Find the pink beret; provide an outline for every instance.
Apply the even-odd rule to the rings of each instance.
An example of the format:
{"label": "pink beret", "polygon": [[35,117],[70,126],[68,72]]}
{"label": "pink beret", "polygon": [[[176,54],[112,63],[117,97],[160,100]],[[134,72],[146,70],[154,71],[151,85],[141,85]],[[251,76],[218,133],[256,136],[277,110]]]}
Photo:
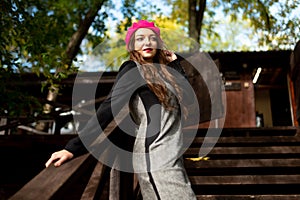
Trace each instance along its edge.
{"label": "pink beret", "polygon": [[125,39],[126,46],[128,49],[128,46],[130,39],[132,35],[137,29],[142,28],[148,28],[154,31],[158,36],[159,38],[160,36],[160,29],[154,25],[154,22],[150,22],[145,20],[140,20],[140,21],[133,23],[133,25],[127,29],[127,33]]}

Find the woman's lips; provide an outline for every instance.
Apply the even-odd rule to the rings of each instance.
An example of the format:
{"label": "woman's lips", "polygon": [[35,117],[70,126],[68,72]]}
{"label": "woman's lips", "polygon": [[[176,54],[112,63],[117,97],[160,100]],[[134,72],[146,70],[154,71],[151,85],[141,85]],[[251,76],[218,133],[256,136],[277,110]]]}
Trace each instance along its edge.
{"label": "woman's lips", "polygon": [[145,48],[147,49],[142,50],[148,53],[152,51],[154,49],[150,48]]}

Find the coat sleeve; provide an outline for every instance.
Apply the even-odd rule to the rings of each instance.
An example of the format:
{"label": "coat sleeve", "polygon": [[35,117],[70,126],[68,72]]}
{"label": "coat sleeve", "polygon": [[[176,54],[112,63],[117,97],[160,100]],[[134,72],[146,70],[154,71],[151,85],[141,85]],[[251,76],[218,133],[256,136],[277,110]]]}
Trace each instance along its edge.
{"label": "coat sleeve", "polygon": [[183,68],[180,63],[180,61],[184,60],[182,59],[185,59],[180,56],[176,54],[177,58],[177,59],[174,60],[168,64],[168,66],[174,69],[178,72],[186,79],[188,79],[186,74]]}
{"label": "coat sleeve", "polygon": [[128,103],[131,96],[137,88],[145,84],[145,83],[139,72],[135,62],[131,61],[125,61],[120,68],[113,87],[110,93],[105,101],[100,105],[95,114],[87,123],[82,130],[78,132],[78,136],[70,140],[64,148],[77,156],[87,152],[87,148],[102,132],[113,119],[115,114],[117,113]]}

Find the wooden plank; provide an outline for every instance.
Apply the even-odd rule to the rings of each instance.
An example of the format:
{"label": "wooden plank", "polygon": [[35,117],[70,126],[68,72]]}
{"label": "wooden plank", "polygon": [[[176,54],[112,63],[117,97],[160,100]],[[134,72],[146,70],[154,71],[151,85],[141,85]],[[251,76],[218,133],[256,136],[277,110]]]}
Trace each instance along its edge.
{"label": "wooden plank", "polygon": [[109,195],[109,200],[119,200],[120,198],[120,188],[121,190],[120,186],[121,178],[120,174],[121,172],[115,169],[111,169],[110,174],[110,178]]}
{"label": "wooden plank", "polygon": [[112,169],[110,175],[110,184],[109,199],[112,200],[118,200],[122,199],[125,200],[129,200],[133,199],[134,195],[134,190],[133,175],[132,173],[122,172],[118,170],[114,169]]}
{"label": "wooden plank", "polygon": [[300,175],[244,175],[242,176],[189,176],[190,182],[191,180],[192,185],[196,186],[197,185],[201,187],[201,186],[206,185],[230,186],[251,185],[262,185],[275,184],[282,185],[280,184],[291,185],[300,185]]}
{"label": "wooden plank", "polygon": [[34,199],[40,199],[42,196],[44,200],[51,199],[68,181],[83,169],[85,165],[89,165],[94,158],[90,154],[86,154],[69,161],[58,168],[54,167],[54,165],[51,165],[47,168],[46,168],[36,176],[16,193],[9,200],[20,200],[25,199],[23,200]]}
{"label": "wooden plank", "polygon": [[248,127],[238,128],[240,127],[234,128],[223,128],[222,130],[226,132],[256,132],[263,133],[282,132],[286,132],[290,131],[294,132],[296,129],[296,127],[292,126],[275,126],[273,127]]}
{"label": "wooden plank", "polygon": [[300,175],[300,159],[248,159],[226,160],[211,160],[193,161],[185,159],[184,164],[185,162],[185,168],[190,169],[199,170],[204,169],[229,168],[233,168],[237,169],[242,168],[275,168],[273,167],[282,168],[298,168],[299,173]]}
{"label": "wooden plank", "polygon": [[197,195],[197,199],[200,200],[298,200],[300,199],[300,195],[298,194],[293,194],[279,195],[272,194],[268,195]]}
{"label": "wooden plank", "polygon": [[[216,154],[217,155],[228,155],[232,154],[239,155],[263,155],[278,154],[282,155],[286,154],[291,155],[300,155],[300,146],[275,146],[270,147],[214,147],[210,152],[208,156]],[[198,155],[199,153],[200,148],[189,148],[185,153],[185,155]]]}
{"label": "wooden plank", "polygon": [[[101,189],[98,187],[102,184],[101,183],[105,182],[106,178],[104,181],[106,170],[107,172],[107,167],[100,162],[97,162],[97,165],[96,165],[87,185],[81,197],[81,200],[91,200],[95,199],[96,196],[99,189]],[[102,185],[104,185],[103,183]]]}
{"label": "wooden plank", "polygon": [[[246,136],[250,137],[255,136],[295,136],[297,129],[296,127],[292,126],[286,126],[280,127],[254,127],[234,128],[209,128],[210,134],[213,136],[215,132],[217,136],[221,132],[221,137],[231,137]],[[198,128],[198,126],[191,126],[189,127],[185,127],[184,129],[184,133],[188,135],[190,132],[194,132],[197,131],[197,136],[201,136],[202,137],[206,136],[207,130],[209,129],[205,128]]]}
{"label": "wooden plank", "polygon": [[[269,145],[276,146],[287,145],[291,145],[295,146],[300,144],[300,137],[290,136],[255,136],[251,137],[221,137],[217,139],[217,143],[216,146],[221,146],[219,145],[226,146],[232,145],[237,146],[243,146],[247,145],[258,146],[271,146]],[[193,141],[194,146],[203,144],[204,138],[200,137],[196,137]],[[215,141],[215,138],[211,140]]]}

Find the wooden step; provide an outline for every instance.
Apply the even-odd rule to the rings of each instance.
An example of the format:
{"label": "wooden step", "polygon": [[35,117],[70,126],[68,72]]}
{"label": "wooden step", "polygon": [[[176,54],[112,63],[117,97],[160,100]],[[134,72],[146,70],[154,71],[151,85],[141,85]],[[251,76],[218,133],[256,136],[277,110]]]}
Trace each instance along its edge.
{"label": "wooden step", "polygon": [[[229,146],[229,147],[240,146],[244,147],[247,146],[284,146],[282,145],[291,146],[300,146],[300,137],[290,136],[254,136],[252,137],[230,137],[210,138],[206,138],[205,142],[209,143],[217,142],[215,146],[220,146],[224,147]],[[204,140],[204,137],[197,137],[193,139],[192,147],[199,147],[203,144]]]}
{"label": "wooden step", "polygon": [[[199,129],[193,142],[184,154],[184,163],[193,187],[198,199],[205,200],[250,200],[254,199],[263,200],[296,200],[300,199],[300,138],[294,135],[295,131],[293,127],[287,128],[281,128],[259,129],[256,128],[236,129],[223,129],[221,134],[216,130],[212,130],[208,138],[204,129]],[[199,154],[200,148],[207,153],[205,160],[193,161],[187,158],[197,158]],[[186,138],[187,141],[191,140],[187,131]]]}
{"label": "wooden step", "polygon": [[247,175],[229,176],[226,175],[222,176],[189,176],[192,186],[196,194],[207,194],[236,195],[247,195],[270,194],[275,194],[279,195],[288,194],[299,194],[300,181],[300,175]]}
{"label": "wooden step", "polygon": [[[295,136],[296,132],[297,132],[297,128],[292,126],[286,126],[282,127],[259,127],[239,128],[210,128],[209,131],[205,128],[201,128],[197,129],[197,136],[202,137],[207,136],[207,132],[211,136],[219,136],[219,135],[223,137],[234,136],[236,137],[241,136],[245,137],[246,136]],[[184,129],[184,133],[187,134],[196,132],[195,131],[195,127],[188,127]]]}
{"label": "wooden step", "polygon": [[286,194],[288,195],[273,195],[269,194],[271,195],[197,195],[197,199],[200,200],[298,200],[300,199],[300,195]]}
{"label": "wooden step", "polygon": [[[240,159],[244,159],[249,158],[247,159],[253,158],[251,159],[258,158],[300,158],[300,146],[277,146],[267,147],[261,146],[263,147],[220,147],[206,148],[208,149],[203,148],[203,152],[208,152],[207,156],[212,158],[213,159],[233,159],[231,158]],[[194,156],[198,156],[200,148],[188,148],[184,154],[185,157],[191,156],[192,157]]]}
{"label": "wooden step", "polygon": [[[240,185],[238,186],[245,185],[266,185],[279,184],[300,185],[300,175],[250,175],[234,176],[230,176],[224,175],[226,176],[190,176],[190,180],[193,185],[215,185],[219,186],[224,185]],[[299,190],[299,187],[295,189]]]}
{"label": "wooden step", "polygon": [[189,174],[194,176],[197,175],[201,176],[206,175],[210,175],[214,176],[219,175],[219,176],[226,175],[255,175],[255,174],[259,175],[263,174],[268,175],[277,175],[281,174],[283,175],[296,174],[300,174],[300,159],[238,159],[234,160],[209,160],[203,161],[205,160],[197,161],[185,160],[185,167]]}

